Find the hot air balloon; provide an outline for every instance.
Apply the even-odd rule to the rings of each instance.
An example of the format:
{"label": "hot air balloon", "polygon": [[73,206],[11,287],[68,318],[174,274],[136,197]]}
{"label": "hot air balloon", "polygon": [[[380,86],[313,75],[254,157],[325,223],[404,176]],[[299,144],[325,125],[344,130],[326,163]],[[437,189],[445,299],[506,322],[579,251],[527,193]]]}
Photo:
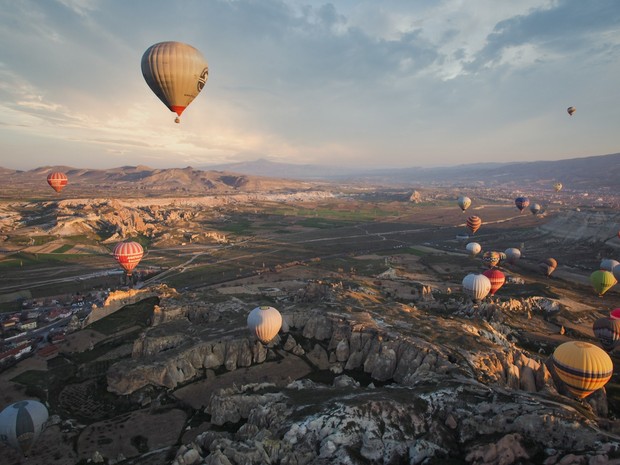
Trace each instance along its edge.
{"label": "hot air balloon", "polygon": [[466,250],[471,254],[469,255],[474,256],[481,252],[482,249],[480,244],[475,242],[471,242],[466,245]]}
{"label": "hot air balloon", "polygon": [[498,263],[502,263],[506,261],[507,259],[507,255],[503,252],[498,252],[500,260],[501,261]]}
{"label": "hot air balloon", "polygon": [[480,227],[482,223],[482,220],[477,216],[471,216],[467,219],[466,226],[469,230],[470,230],[472,234],[475,234],[476,232]]}
{"label": "hot air balloon", "polygon": [[24,400],[8,405],[0,414],[0,439],[16,449],[24,455],[28,455],[31,449],[44,429],[49,414],[47,408],[41,402],[34,400]]}
{"label": "hot air balloon", "polygon": [[600,348],[592,344],[581,341],[570,341],[560,345],[556,348],[552,357],[556,373],[570,392],[580,399],[584,398],[605,385],[609,380],[613,372],[613,363],[608,354]]}
{"label": "hot air balloon", "polygon": [[462,209],[463,213],[471,204],[471,200],[469,197],[465,196],[460,196],[457,200],[458,206]]}
{"label": "hot air balloon", "polygon": [[618,282],[611,272],[603,270],[597,270],[590,275],[590,281],[595,291],[598,295],[600,297]]}
{"label": "hot air balloon", "polygon": [[127,276],[130,277],[134,269],[143,257],[144,251],[142,247],[138,242],[130,241],[126,242],[122,242],[116,245],[113,253],[115,258],[121,266],[126,272]]}
{"label": "hot air balloon", "polygon": [[554,190],[557,192],[559,192],[562,188],[563,186],[561,182],[555,182],[553,185]]}
{"label": "hot air balloon", "polygon": [[604,317],[596,320],[593,324],[593,331],[595,335],[599,340],[603,348],[608,352],[614,349],[620,340],[620,319],[608,317]]}
{"label": "hot air balloon", "polygon": [[557,267],[557,261],[553,258],[547,258],[539,263],[538,266],[541,271],[544,274],[548,277],[550,276]]}
{"label": "hot air balloon", "polygon": [[504,253],[506,254],[506,261],[509,263],[514,265],[520,258],[521,257],[521,253],[519,249],[517,248],[507,248]]}
{"label": "hot air balloon", "polygon": [[471,298],[476,304],[487,296],[491,289],[491,284],[488,278],[482,274],[477,274],[469,273],[462,281],[463,292],[471,297]]}
{"label": "hot air balloon", "polygon": [[486,270],[483,274],[485,276],[489,279],[491,286],[490,290],[490,294],[493,295],[504,285],[506,279],[504,273],[494,267],[493,269]]}
{"label": "hot air balloon", "polygon": [[267,344],[277,335],[282,325],[282,316],[278,310],[269,306],[261,306],[253,309],[249,314],[247,318],[247,324],[250,332],[258,338],[262,343]]}
{"label": "hot air balloon", "polygon": [[515,200],[515,203],[516,207],[520,210],[521,214],[525,208],[530,204],[529,198],[525,197],[517,197]]}
{"label": "hot air balloon", "polygon": [[612,271],[614,275],[614,277],[618,280],[620,280],[620,265],[618,265],[614,267]]}
{"label": "hot air balloon", "polygon": [[573,106],[571,106],[567,108],[567,111],[570,116],[571,116],[576,112],[576,108]]}
{"label": "hot air balloon", "polygon": [[610,312],[610,318],[615,319],[620,319],[620,308],[616,308],[611,311]]}
{"label": "hot air balloon", "polygon": [[533,215],[535,215],[539,213],[541,209],[541,205],[537,203],[533,203],[530,207],[530,210]]}
{"label": "hot air balloon", "polygon": [[613,272],[614,268],[620,264],[617,260],[611,259],[604,259],[600,261],[599,269],[602,270]]}
{"label": "hot air balloon", "polygon": [[180,123],[180,116],[186,108],[202,90],[208,78],[208,64],[202,53],[192,46],[179,42],[170,41],[155,44],[148,48],[142,56],[141,67],[143,76],[147,84],[159,99],[173,112],[177,113],[176,123]]}
{"label": "hot air balloon", "polygon": [[47,177],[47,181],[50,186],[57,192],[61,192],[68,182],[68,178],[64,173],[60,172],[51,172]]}
{"label": "hot air balloon", "polygon": [[494,251],[488,251],[483,254],[482,261],[490,268],[497,266],[500,261],[500,256],[498,252]]}

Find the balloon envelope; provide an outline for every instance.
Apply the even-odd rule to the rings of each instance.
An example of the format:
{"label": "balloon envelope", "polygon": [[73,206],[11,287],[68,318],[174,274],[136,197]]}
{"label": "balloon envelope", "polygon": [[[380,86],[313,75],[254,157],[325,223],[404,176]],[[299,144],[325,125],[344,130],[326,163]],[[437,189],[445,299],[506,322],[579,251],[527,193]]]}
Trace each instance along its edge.
{"label": "balloon envelope", "polygon": [[142,56],[141,67],[143,76],[147,84],[155,94],[171,111],[176,112],[179,117],[187,107],[202,90],[208,78],[208,64],[202,53],[192,46],[181,42],[168,41],[155,44],[148,48]]}
{"label": "balloon envelope", "polygon": [[37,440],[44,428],[48,417],[48,410],[42,403],[35,400],[24,400],[12,404],[5,408],[0,414],[0,438],[11,446],[22,452],[24,455],[28,454],[33,445]]}
{"label": "balloon envelope", "polygon": [[482,273],[489,279],[491,286],[490,290],[490,294],[493,295],[504,285],[506,279],[504,273],[497,269],[489,269]]}
{"label": "balloon envelope", "polygon": [[600,348],[592,344],[581,341],[569,341],[558,346],[554,351],[553,358],[556,373],[566,386],[568,390],[578,398],[585,398],[593,392],[603,387],[609,380],[613,372],[613,363],[608,354]]}
{"label": "balloon envelope", "polygon": [[576,108],[573,106],[571,106],[567,108],[567,111],[570,116],[571,116],[576,112]]}
{"label": "balloon envelope", "polygon": [[603,270],[597,270],[590,275],[590,280],[593,287],[596,293],[600,296],[604,294],[612,287],[618,282],[611,272]]}
{"label": "balloon envelope", "polygon": [[514,264],[520,259],[521,255],[521,251],[517,248],[507,248],[504,253],[506,254],[506,261],[511,264]]}
{"label": "balloon envelope", "polygon": [[253,309],[249,314],[247,318],[247,324],[250,332],[256,336],[262,343],[266,344],[272,340],[278,333],[282,325],[282,316],[278,310],[269,306],[261,306]]}
{"label": "balloon envelope", "polygon": [[466,245],[466,250],[473,256],[474,256],[481,252],[482,249],[480,244],[475,242],[471,242]]}
{"label": "balloon envelope", "polygon": [[533,215],[535,215],[539,213],[541,209],[541,205],[537,203],[533,203],[530,207],[530,210]]}
{"label": "balloon envelope", "polygon": [[498,252],[494,251],[488,251],[484,253],[482,258],[484,263],[490,268],[497,266],[500,261],[500,255]]}
{"label": "balloon envelope", "polygon": [[528,206],[530,202],[528,198],[526,197],[517,197],[515,200],[515,204],[516,206],[520,211],[521,212]]}
{"label": "balloon envelope", "polygon": [[562,188],[563,186],[561,182],[557,182],[553,184],[553,186],[556,192],[559,192]]}
{"label": "balloon envelope", "polygon": [[68,178],[64,173],[60,172],[52,172],[47,177],[47,181],[50,186],[57,192],[61,192],[68,183]]}
{"label": "balloon envelope", "polygon": [[608,317],[602,317],[593,322],[593,331],[595,335],[600,341],[602,346],[606,351],[610,351],[614,349],[620,339],[620,319]]}
{"label": "balloon envelope", "polygon": [[547,258],[538,264],[539,269],[548,277],[550,276],[557,267],[557,261],[553,258]]}
{"label": "balloon envelope", "polygon": [[466,226],[471,232],[473,235],[479,229],[482,223],[482,221],[479,217],[474,215],[475,216],[471,216],[467,219]]}
{"label": "balloon envelope", "polygon": [[617,260],[611,259],[602,259],[600,263],[599,268],[600,270],[604,270],[608,271],[613,272],[613,269],[620,264]]}
{"label": "balloon envelope", "polygon": [[471,200],[469,197],[465,196],[460,196],[457,201],[460,208],[461,208],[463,212],[471,205]]}
{"label": "balloon envelope", "polygon": [[482,274],[472,274],[467,275],[462,281],[462,285],[464,293],[470,296],[474,302],[479,302],[487,296],[491,289],[491,284],[488,278]]}
{"label": "balloon envelope", "polygon": [[610,312],[610,318],[615,319],[620,319],[620,308],[616,308],[611,311]]}
{"label": "balloon envelope", "polygon": [[132,241],[118,243],[113,252],[115,258],[121,266],[126,271],[128,276],[131,276],[132,272],[142,258],[144,252],[142,247],[139,243]]}

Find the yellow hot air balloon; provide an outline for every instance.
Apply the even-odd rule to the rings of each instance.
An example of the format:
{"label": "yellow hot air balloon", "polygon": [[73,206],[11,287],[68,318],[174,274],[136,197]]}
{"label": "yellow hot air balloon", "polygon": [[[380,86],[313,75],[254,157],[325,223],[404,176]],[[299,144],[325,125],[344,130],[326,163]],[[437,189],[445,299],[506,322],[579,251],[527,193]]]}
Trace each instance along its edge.
{"label": "yellow hot air balloon", "polygon": [[590,275],[590,280],[593,287],[595,291],[599,296],[601,296],[617,283],[617,281],[612,272],[604,270],[597,270]]}
{"label": "yellow hot air balloon", "polygon": [[262,343],[267,344],[277,335],[282,325],[282,317],[278,310],[269,306],[261,306],[253,309],[247,317],[247,324],[250,332],[256,336]]}
{"label": "yellow hot air balloon", "polygon": [[556,373],[566,386],[568,390],[578,398],[582,399],[604,386],[610,379],[613,372],[613,364],[611,359],[605,351],[595,345],[581,341],[569,341],[558,346],[554,352],[553,359]]}
{"label": "yellow hot air balloon", "polygon": [[158,98],[172,111],[177,113],[176,123],[179,123],[181,114],[200,92],[208,79],[208,63],[200,51],[190,45],[179,42],[170,41],[155,44],[148,48],[142,56],[141,65],[142,73],[146,82]]}

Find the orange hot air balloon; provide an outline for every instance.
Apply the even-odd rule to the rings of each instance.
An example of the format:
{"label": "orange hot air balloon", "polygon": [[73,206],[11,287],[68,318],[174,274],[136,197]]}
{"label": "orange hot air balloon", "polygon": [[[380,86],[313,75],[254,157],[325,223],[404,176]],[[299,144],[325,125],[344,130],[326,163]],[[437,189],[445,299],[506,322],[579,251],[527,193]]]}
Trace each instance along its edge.
{"label": "orange hot air balloon", "polygon": [[580,399],[584,398],[605,385],[610,379],[613,372],[613,363],[607,352],[592,344],[581,341],[570,341],[560,345],[556,348],[552,357],[556,373],[573,395]]}
{"label": "orange hot air balloon", "polygon": [[142,247],[139,243],[132,241],[118,243],[113,252],[115,258],[121,266],[126,272],[127,276],[131,276],[134,269],[142,259],[144,251]]}
{"label": "orange hot air balloon", "polygon": [[491,284],[490,294],[493,295],[504,285],[506,279],[504,273],[497,269],[489,269],[482,273],[482,274],[488,278]]}
{"label": "orange hot air balloon", "polygon": [[282,316],[278,310],[269,306],[261,306],[253,309],[249,314],[247,318],[247,324],[250,332],[258,338],[262,343],[266,344],[275,338],[282,326]]}
{"label": "orange hot air balloon", "polygon": [[51,172],[47,177],[47,181],[50,186],[57,192],[61,192],[68,182],[68,178],[64,173],[60,172]]}
{"label": "orange hot air balloon", "polygon": [[488,251],[483,254],[482,261],[490,268],[492,268],[498,265],[501,259],[499,252],[495,251]]}
{"label": "orange hot air balloon", "polygon": [[475,216],[471,216],[467,219],[466,226],[471,232],[473,234],[477,233],[476,232],[480,227],[482,223],[482,221],[479,217],[474,215]]}
{"label": "orange hot air balloon", "polygon": [[553,258],[547,258],[538,264],[539,269],[548,277],[550,276],[557,267],[557,261]]}
{"label": "orange hot air balloon", "polygon": [[147,84],[159,99],[173,112],[177,113],[176,123],[180,123],[180,116],[187,107],[202,90],[208,78],[208,64],[201,52],[192,46],[179,42],[169,41],[155,44],[148,48],[142,56],[141,67],[143,76]]}

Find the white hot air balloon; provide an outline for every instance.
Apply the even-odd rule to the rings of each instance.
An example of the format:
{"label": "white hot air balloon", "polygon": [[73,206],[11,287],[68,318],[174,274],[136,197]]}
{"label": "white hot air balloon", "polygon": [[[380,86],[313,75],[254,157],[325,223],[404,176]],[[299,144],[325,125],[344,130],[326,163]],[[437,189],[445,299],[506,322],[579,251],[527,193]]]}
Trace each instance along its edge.
{"label": "white hot air balloon", "polygon": [[158,98],[173,112],[177,113],[176,123],[180,123],[180,116],[186,108],[202,90],[208,78],[208,63],[200,51],[190,45],[179,42],[170,41],[155,44],[148,48],[142,56],[141,67],[143,76],[148,85]]}
{"label": "white hot air balloon", "polygon": [[604,259],[600,261],[599,269],[602,270],[609,271],[613,272],[614,268],[620,264],[617,260],[611,259]]}
{"label": "white hot air balloon", "polygon": [[28,455],[32,447],[44,429],[49,415],[47,408],[41,402],[34,400],[22,400],[9,405],[0,414],[0,439],[21,452],[24,455]]}
{"label": "white hot air balloon", "polygon": [[476,274],[470,273],[462,281],[463,292],[470,296],[475,303],[479,302],[485,298],[489,293],[491,289],[491,283],[489,279],[482,274]]}
{"label": "white hot air balloon", "polygon": [[504,251],[506,257],[506,261],[511,264],[515,264],[521,257],[521,251],[517,248],[509,248]]}
{"label": "white hot air balloon", "polygon": [[480,244],[475,242],[471,242],[466,245],[466,249],[470,254],[471,256],[475,256],[481,252],[482,248]]}
{"label": "white hot air balloon", "polygon": [[261,306],[253,309],[249,314],[247,318],[247,324],[250,332],[258,338],[262,343],[267,344],[277,335],[282,325],[282,316],[278,310],[269,306]]}

